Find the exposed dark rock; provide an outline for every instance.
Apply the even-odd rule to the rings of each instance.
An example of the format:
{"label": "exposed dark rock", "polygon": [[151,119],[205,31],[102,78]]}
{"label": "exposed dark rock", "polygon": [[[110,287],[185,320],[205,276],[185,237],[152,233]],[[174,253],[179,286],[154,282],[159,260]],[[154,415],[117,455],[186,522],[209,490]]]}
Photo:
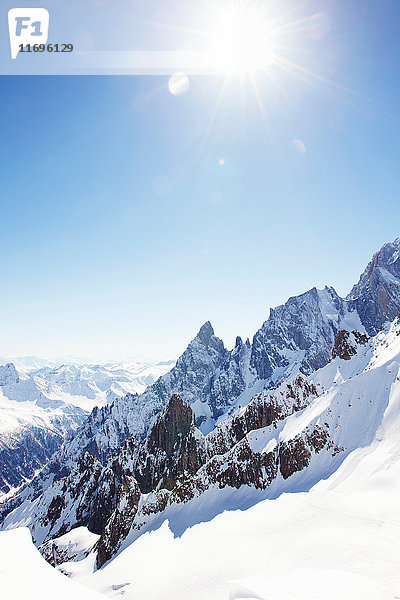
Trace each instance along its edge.
{"label": "exposed dark rock", "polygon": [[279,469],[283,478],[287,479],[296,472],[303,470],[309,465],[313,450],[317,455],[323,448],[328,446],[329,438],[329,430],[316,424],[311,431],[305,431],[303,435],[299,435],[285,443],[280,444],[279,449]]}
{"label": "exposed dark rock", "polygon": [[351,333],[346,330],[339,330],[332,350],[332,359],[337,357],[346,360],[350,360],[357,352],[358,345],[364,345],[368,342],[369,338],[368,336],[358,331],[353,330]]}
{"label": "exposed dark rock", "polygon": [[97,552],[96,561],[97,569],[101,567],[114,555],[129,532],[134,518],[136,514],[141,494],[139,487],[136,481],[133,477],[125,477],[123,481],[123,492],[119,503],[105,527],[102,535],[97,545]]}
{"label": "exposed dark rock", "polygon": [[[39,525],[44,526],[50,525],[55,533],[52,537],[58,537],[71,529],[70,521],[73,514],[75,526],[83,525],[88,527],[91,532],[98,534],[102,533],[108,520],[116,508],[119,497],[121,481],[109,466],[104,468],[99,461],[86,452],[83,457],[78,461],[77,466],[64,480],[57,482],[58,493],[53,496],[46,513],[39,521]],[[66,507],[65,498],[68,492],[68,510],[64,513]],[[35,539],[35,527],[31,533]]]}
{"label": "exposed dark rock", "polygon": [[147,448],[150,453],[160,450],[164,451],[168,456],[172,456],[178,448],[187,437],[193,423],[193,414],[192,410],[181,398],[178,394],[173,394],[167,407],[163,414],[158,418],[152,429],[148,438]]}
{"label": "exposed dark rock", "polygon": [[286,479],[298,471],[302,470],[310,464],[311,452],[307,446],[305,440],[300,436],[292,440],[291,440],[285,444],[281,445],[279,451],[279,469],[283,478]]}
{"label": "exposed dark rock", "polygon": [[208,442],[207,447],[208,455],[223,454],[229,450],[232,446],[243,439],[250,431],[263,428],[272,425],[293,412],[300,410],[309,404],[313,397],[318,395],[315,386],[307,381],[304,377],[299,375],[290,383],[280,385],[280,395],[268,390],[255,396],[252,402],[248,404],[245,411],[241,415],[230,417],[228,432],[225,427],[217,427],[207,437]]}
{"label": "exposed dark rock", "polygon": [[200,444],[202,437],[194,425],[194,417],[192,409],[182,400],[180,396],[175,394],[171,398],[166,410],[159,417],[153,427],[146,441],[139,450],[135,471],[135,475],[142,493],[148,493],[155,489],[159,484],[167,489],[173,487],[177,476],[183,472],[195,473],[204,462],[206,457],[204,443]]}
{"label": "exposed dark rock", "polygon": [[211,483],[217,482],[221,488],[228,486],[239,489],[242,485],[249,485],[259,489],[266,489],[277,475],[277,461],[274,453],[256,453],[252,451],[247,441],[243,440],[235,451],[228,460],[226,466],[221,467],[212,474],[208,471]]}
{"label": "exposed dark rock", "polygon": [[317,425],[314,428],[311,432],[306,434],[306,438],[307,442],[314,450],[318,454],[323,448],[328,446],[329,442],[329,431],[328,426],[329,425],[325,424],[325,428]]}

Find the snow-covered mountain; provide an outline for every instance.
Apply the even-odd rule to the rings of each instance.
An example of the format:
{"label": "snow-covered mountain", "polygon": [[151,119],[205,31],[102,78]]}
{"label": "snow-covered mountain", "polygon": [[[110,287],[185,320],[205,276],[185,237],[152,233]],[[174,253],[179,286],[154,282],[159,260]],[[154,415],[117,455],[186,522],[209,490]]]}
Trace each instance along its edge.
{"label": "snow-covered mountain", "polygon": [[35,379],[20,371],[12,364],[0,365],[0,494],[6,495],[34,476],[36,471],[40,469],[60,446],[65,438],[70,435],[83,423],[88,413],[78,406],[53,397],[46,396],[42,391],[42,387]]}
{"label": "snow-covered mountain", "polygon": [[55,365],[35,367],[41,359],[25,360],[16,362],[32,365],[28,373],[23,371],[12,363],[0,365],[0,498],[8,495],[22,484],[31,479],[61,445],[64,440],[71,437],[95,406],[102,406],[129,392],[141,393],[162,374],[172,367],[173,363],[147,364],[138,363],[94,365]]}
{"label": "snow-covered mountain", "polygon": [[[336,371],[330,384],[306,378],[329,362],[334,347],[335,362],[350,357],[367,343],[366,330],[371,332],[370,321],[376,328],[389,320],[396,306],[400,309],[400,298],[393,293],[393,281],[384,279],[377,285],[367,285],[368,273],[374,274],[369,265],[360,280],[364,282],[358,296],[343,300],[332,288],[314,289],[291,299],[273,311],[251,342],[238,339],[233,350],[227,350],[207,321],[171,370],[162,376],[141,395],[129,394],[93,411],[71,440],[67,440],[31,484],[4,505],[2,512],[5,527],[13,527],[22,522],[29,525],[37,544],[69,531],[72,527],[85,526],[100,536],[98,559],[99,566],[112,555],[128,534],[132,523],[140,532],[151,521],[161,518],[167,505],[175,505],[196,497],[214,486],[227,487],[249,484],[268,493],[281,493],[304,469],[308,476],[300,476],[300,481],[314,482],[330,469],[334,470],[354,446],[341,444],[328,414],[324,414],[327,390],[339,382],[342,373]],[[309,409],[321,397],[323,422],[307,421],[307,425],[293,437],[265,440],[288,419],[296,423],[297,415]],[[358,312],[357,303],[361,302],[363,290],[368,298],[373,289],[381,297],[384,292],[391,293],[392,303],[380,303],[380,313]],[[372,263],[391,266],[396,263],[400,239],[385,245],[374,257]],[[267,451],[257,451],[259,439],[264,440]],[[177,454],[173,460],[169,458],[170,450],[177,444]],[[320,459],[329,455],[328,465]],[[266,429],[263,435],[253,432]],[[172,432],[166,422],[172,423]]]}
{"label": "snow-covered mountain", "polygon": [[[60,570],[104,592],[122,584],[128,598],[169,597],[185,598],[184,591],[192,590],[190,597],[201,598],[210,579],[193,584],[190,568],[178,577],[172,566],[170,596],[162,594],[156,581],[148,580],[146,597],[142,569],[148,576],[149,570],[139,551],[145,547],[146,557],[151,551],[147,541],[168,543],[170,550],[165,559],[170,567],[181,554],[177,544],[187,544],[189,539],[203,530],[207,546],[214,539],[211,518],[218,524],[218,537],[231,539],[230,531],[240,529],[241,544],[226,545],[224,560],[244,578],[253,576],[250,590],[258,589],[264,595],[232,596],[236,599],[246,597],[267,598],[267,579],[263,570],[256,571],[262,582],[256,580],[250,565],[257,549],[265,555],[284,547],[282,535],[290,547],[294,542],[293,531],[301,532],[302,520],[307,541],[313,532],[311,514],[318,532],[319,547],[324,546],[330,562],[334,547],[336,568],[354,573],[354,579],[343,585],[344,598],[391,598],[396,590],[396,574],[399,564],[393,555],[385,558],[385,585],[378,576],[365,583],[360,575],[359,561],[352,560],[350,569],[346,552],[341,554],[335,540],[320,534],[328,513],[339,524],[344,515],[353,533],[370,538],[369,554],[375,557],[376,545],[393,550],[393,537],[383,510],[389,506],[396,520],[399,458],[398,428],[400,423],[400,318],[371,340],[363,334],[338,334],[333,360],[309,377],[299,375],[275,389],[266,390],[225,420],[210,434],[203,436],[193,422],[191,408],[175,396],[157,420],[148,438],[141,446],[131,440],[105,468],[92,460],[93,480],[89,486],[85,469],[76,472],[58,498],[54,497],[45,521],[36,512],[33,535],[41,537],[52,520],[59,527],[79,513],[92,516],[101,508],[92,498],[112,488],[120,498],[99,539],[84,528],[76,529],[44,544],[40,549],[49,562],[61,565]],[[217,579],[219,588],[211,591],[210,598],[220,598],[222,584],[244,593],[244,582],[236,587],[226,579],[226,570],[214,550],[210,550],[218,565]],[[272,571],[278,597],[292,597]],[[295,494],[293,501],[286,500],[282,492],[306,492],[319,482],[319,486],[309,494]],[[366,480],[366,476],[376,477],[379,468],[382,472],[376,489]],[[291,551],[289,572],[294,569],[300,557]],[[273,543],[260,532],[260,527],[274,532]],[[200,544],[201,568],[210,568],[209,561],[202,553]],[[84,502],[75,491],[86,486]],[[242,510],[218,517],[226,508]],[[367,495],[369,504],[363,504],[360,486]],[[302,595],[310,590],[302,580]],[[106,568],[96,572],[96,561],[98,567],[107,562]],[[137,539],[143,532],[154,532],[144,538]],[[371,518],[376,525],[372,540]],[[65,505],[61,505],[62,494],[67,495]],[[120,492],[114,487],[119,476]],[[343,487],[349,496],[343,499]],[[313,560],[308,569],[316,568]],[[279,513],[279,526],[274,522]],[[315,552],[315,545],[306,552]],[[330,498],[332,487],[337,489]]]}
{"label": "snow-covered mountain", "polygon": [[[338,335],[335,356],[327,365],[307,378],[300,375],[274,389],[266,390],[254,397],[249,404],[221,422],[210,434],[204,437],[194,424],[191,409],[175,395],[157,420],[145,442],[139,445],[130,440],[117,456],[102,469],[97,463],[99,487],[86,495],[87,524],[99,510],[95,494],[110,484],[110,472],[114,473],[113,486],[120,489],[115,509],[110,516],[96,545],[97,567],[101,566],[145,531],[156,528],[167,518],[176,534],[204,519],[204,509],[209,517],[223,508],[227,496],[230,508],[241,508],[243,500],[241,495],[224,494],[221,490],[250,488],[246,499],[274,498],[286,491],[307,491],[317,482],[331,475],[351,451],[372,443],[391,398],[400,394],[400,320],[396,320],[389,329],[370,340],[363,334]],[[53,496],[54,515],[44,521],[35,513],[32,526],[33,536],[39,540],[55,525],[62,528],[82,506],[78,496],[61,508],[57,496]],[[67,488],[71,493],[82,486],[83,472],[77,470],[70,478]]]}
{"label": "snow-covered mountain", "polygon": [[[304,441],[313,427],[329,428],[329,442],[318,450],[312,450],[308,465],[285,479],[281,473],[266,490],[258,490],[250,483],[239,488],[213,486],[187,503],[170,504],[148,528],[148,533],[135,540],[137,533],[132,529],[116,556],[100,570],[95,569],[96,550],[79,562],[65,562],[57,568],[76,581],[110,596],[117,587],[127,600],[190,600],[251,599],[307,600],[311,598],[329,600],[392,600],[400,596],[400,557],[398,551],[398,501],[400,490],[400,326],[398,322],[373,340],[358,346],[350,359],[337,358],[309,378],[321,392],[308,406],[282,420],[276,428],[258,429],[247,435],[247,444],[253,454],[269,455],[275,442],[279,445]],[[355,349],[354,338],[347,346]],[[90,548],[91,541],[88,536],[85,547]],[[73,530],[69,535],[72,542],[75,536]]]}
{"label": "snow-covered mountain", "polygon": [[[140,452],[132,439],[116,459],[125,469],[147,465],[146,454],[165,481],[149,494],[142,494],[125,470],[118,509],[108,522],[101,539],[82,526],[44,544],[40,550],[50,563],[57,564],[59,573],[46,566],[30,543],[27,529],[0,532],[1,588],[14,597],[43,598],[43,587],[54,593],[87,597],[99,591],[111,598],[122,594],[128,600],[182,600],[254,598],[260,600],[323,597],[329,600],[389,600],[400,596],[399,558],[396,554],[400,461],[400,319],[372,338],[342,330],[336,338],[332,358],[326,366],[307,377],[298,375],[276,389],[266,390],[219,424],[215,431],[203,437],[190,418],[190,408],[175,397],[158,419]],[[117,543],[107,565],[96,571],[96,563],[105,537]],[[196,470],[190,438],[208,455],[208,446],[218,452]],[[194,474],[186,472],[181,484],[166,478],[183,459]],[[26,576],[21,579],[21,552]],[[129,460],[134,454],[139,457],[135,464]],[[110,535],[124,531],[123,538]],[[63,581],[61,572],[70,576]]]}

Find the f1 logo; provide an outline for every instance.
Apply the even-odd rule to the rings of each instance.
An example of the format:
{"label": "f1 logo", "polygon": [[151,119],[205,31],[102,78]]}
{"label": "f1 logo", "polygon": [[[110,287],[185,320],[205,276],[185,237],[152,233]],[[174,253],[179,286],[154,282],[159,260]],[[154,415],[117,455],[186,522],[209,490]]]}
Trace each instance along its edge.
{"label": "f1 logo", "polygon": [[49,19],[49,13],[47,9],[41,8],[15,8],[8,11],[9,36],[10,40],[11,58],[16,59],[21,45],[34,44],[46,44],[48,39]]}

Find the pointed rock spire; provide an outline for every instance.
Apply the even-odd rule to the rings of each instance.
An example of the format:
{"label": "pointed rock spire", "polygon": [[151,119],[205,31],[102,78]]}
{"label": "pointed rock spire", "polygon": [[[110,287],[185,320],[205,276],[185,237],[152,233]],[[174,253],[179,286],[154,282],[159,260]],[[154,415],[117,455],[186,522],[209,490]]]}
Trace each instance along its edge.
{"label": "pointed rock spire", "polygon": [[196,337],[196,339],[197,339],[206,346],[208,346],[213,335],[214,335],[214,331],[212,326],[210,322],[208,321],[203,324],[203,325],[200,329]]}
{"label": "pointed rock spire", "polygon": [[235,348],[241,347],[243,344],[242,338],[239,336],[237,336],[236,339],[235,344]]}

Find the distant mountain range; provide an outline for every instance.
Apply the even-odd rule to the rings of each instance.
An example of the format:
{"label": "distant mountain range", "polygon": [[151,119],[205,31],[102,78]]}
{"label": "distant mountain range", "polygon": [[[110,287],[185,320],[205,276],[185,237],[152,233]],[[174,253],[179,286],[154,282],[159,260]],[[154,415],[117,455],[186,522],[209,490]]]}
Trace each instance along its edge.
{"label": "distant mountain range", "polygon": [[[284,491],[304,490],[335,471],[352,449],[371,443],[400,376],[400,242],[399,238],[392,243],[386,244],[376,253],[347,298],[341,298],[332,287],[309,290],[273,310],[251,342],[238,339],[233,350],[226,349],[209,322],[205,323],[174,366],[141,393],[128,393],[96,407],[77,429],[51,457],[37,476],[1,507],[3,527],[12,528],[22,524],[29,526],[35,542],[50,561],[57,562],[57,539],[76,527],[84,526],[99,537],[93,550],[99,568],[140,534],[191,502],[194,507],[200,498],[209,498],[208,515],[214,501],[217,512],[236,505],[234,491],[245,486],[267,497],[275,497]],[[187,524],[198,522],[202,513],[193,509]],[[222,500],[222,490],[233,490],[225,504]]]}
{"label": "distant mountain range", "polygon": [[[70,437],[84,421],[95,406],[102,406],[129,392],[141,393],[162,374],[172,367],[174,363],[146,364],[138,362],[123,364],[87,365],[53,363],[47,366],[42,359],[31,358],[18,359],[13,363],[0,364],[0,499],[33,477],[36,471],[40,469],[61,445],[65,439]],[[21,370],[21,365],[25,366],[26,371]]]}

